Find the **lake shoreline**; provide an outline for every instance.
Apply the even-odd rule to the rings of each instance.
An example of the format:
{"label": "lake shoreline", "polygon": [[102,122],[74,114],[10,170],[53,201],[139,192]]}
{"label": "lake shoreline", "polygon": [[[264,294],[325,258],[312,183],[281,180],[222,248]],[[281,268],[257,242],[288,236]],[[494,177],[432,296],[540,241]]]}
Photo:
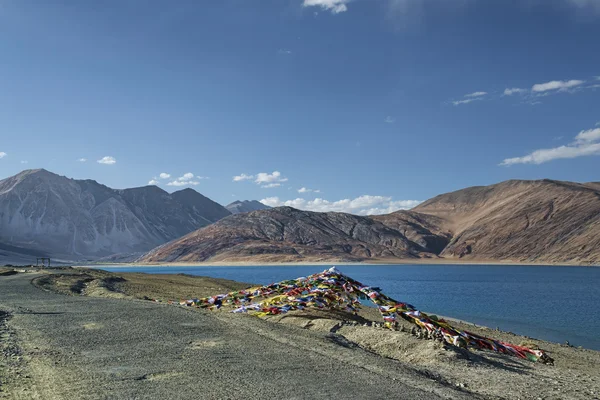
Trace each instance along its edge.
{"label": "lake shoreline", "polygon": [[153,263],[146,263],[128,262],[122,263],[116,262],[90,263],[72,264],[73,267],[84,268],[97,268],[102,266],[157,267],[179,267],[200,266],[215,267],[222,266],[229,267],[234,266],[238,267],[249,266],[271,266],[275,267],[294,266],[321,266],[325,265],[370,266],[393,265],[401,266],[406,265],[454,265],[477,266],[487,265],[502,266],[536,266],[549,267],[553,266],[572,267],[581,267],[600,268],[600,264],[574,263],[524,262],[505,260],[501,261],[495,260],[470,260],[448,259],[439,258],[437,259],[380,259],[369,261],[356,262],[339,260],[324,260],[293,262],[262,262],[258,260],[254,261],[222,261],[175,262]]}

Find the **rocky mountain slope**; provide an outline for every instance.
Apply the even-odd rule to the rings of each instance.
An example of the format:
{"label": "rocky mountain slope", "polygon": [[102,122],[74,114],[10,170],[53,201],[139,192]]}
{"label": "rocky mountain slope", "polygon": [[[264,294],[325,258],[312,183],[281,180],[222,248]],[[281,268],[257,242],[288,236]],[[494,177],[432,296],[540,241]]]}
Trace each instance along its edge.
{"label": "rocky mountain slope", "polygon": [[68,259],[94,258],[119,253],[146,251],[156,246],[179,237],[199,228],[210,224],[230,214],[225,208],[191,189],[187,189],[170,194],[155,186],[149,186],[131,189],[115,190],[91,180],[74,180],[43,170],[26,170],[17,175],[0,181],[0,242],[13,254],[17,248],[33,249],[37,252]]}
{"label": "rocky mountain slope", "polygon": [[472,261],[600,263],[600,185],[596,183],[584,184],[546,180],[532,181],[518,181],[514,180],[483,187],[473,187],[437,196],[408,211],[399,211],[388,215],[361,217],[339,213],[323,213],[305,212],[286,207],[234,215],[153,250],[139,260],[143,262],[242,261],[265,262],[335,260],[359,261],[422,258],[460,259]]}
{"label": "rocky mountain slope", "polygon": [[267,209],[272,208],[265,205],[258,201],[254,200],[249,201],[248,199],[243,201],[236,201],[231,203],[225,207],[233,214],[237,214],[242,213],[254,211]]}
{"label": "rocky mountain slope", "polygon": [[600,263],[600,187],[596,184],[583,184],[550,180],[528,181],[513,180],[485,187],[474,187],[438,196],[419,205],[413,211],[435,216],[441,219],[443,227],[450,232],[452,239],[440,254],[442,257],[487,260],[509,260],[525,262],[555,262]]}
{"label": "rocky mountain slope", "polygon": [[234,215],[155,249],[142,258],[144,262],[168,262],[236,260],[258,258],[281,261],[298,261],[304,259],[312,260],[334,258],[357,261],[372,258],[417,258],[420,252],[429,252],[399,232],[371,218],[341,213],[321,213],[302,211],[287,207],[269,209]]}

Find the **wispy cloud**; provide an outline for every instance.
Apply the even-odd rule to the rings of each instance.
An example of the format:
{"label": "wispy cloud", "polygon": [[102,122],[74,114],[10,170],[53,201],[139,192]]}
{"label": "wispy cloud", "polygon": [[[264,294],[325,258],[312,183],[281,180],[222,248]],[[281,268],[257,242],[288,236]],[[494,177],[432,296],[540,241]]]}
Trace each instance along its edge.
{"label": "wispy cloud", "polygon": [[193,173],[189,172],[183,175],[168,183],[166,184],[169,186],[174,186],[178,187],[185,186],[194,186],[199,184],[199,182],[194,180],[195,175]]}
{"label": "wispy cloud", "polygon": [[81,162],[85,162],[88,160],[85,158],[80,158],[76,161]]}
{"label": "wispy cloud", "polygon": [[600,128],[594,128],[596,129],[591,129],[583,131],[580,132],[575,138],[575,144],[585,144],[600,141]]}
{"label": "wispy cloud", "polygon": [[255,175],[251,175],[243,173],[239,175],[233,177],[233,181],[237,182],[253,180],[255,184],[259,185],[263,188],[271,188],[280,187],[282,182],[287,182],[288,178],[282,176],[282,174],[278,171],[273,171],[272,173],[262,172]]}
{"label": "wispy cloud", "polygon": [[310,193],[312,192],[316,193],[320,193],[320,190],[316,189],[312,189],[304,187],[303,187],[299,189],[298,188],[298,193]]}
{"label": "wispy cloud", "polygon": [[23,164],[28,164],[28,161],[26,160],[21,160],[20,163]]}
{"label": "wispy cloud", "polygon": [[273,188],[280,187],[281,185],[281,183],[269,183],[267,184],[261,185],[261,188]]}
{"label": "wispy cloud", "polygon": [[[404,19],[408,16],[415,20],[423,20],[423,15],[426,11],[425,4],[435,4],[439,7],[445,6],[448,10],[461,8],[477,2],[482,3],[485,0],[391,0],[386,0],[388,11],[388,17],[402,18]],[[339,14],[348,10],[348,4],[355,0],[303,0],[303,7],[311,7],[315,6],[330,11],[335,14]],[[600,0],[562,0],[562,2],[572,6],[578,10],[589,11],[600,13]],[[561,0],[554,1],[540,1],[540,5],[545,5],[552,6]],[[362,0],[363,3],[377,4],[381,2],[371,0]]]}
{"label": "wispy cloud", "polygon": [[484,96],[488,94],[489,93],[482,91],[478,91],[480,92],[469,93],[471,94],[467,94],[463,97],[471,98]]}
{"label": "wispy cloud", "polygon": [[506,88],[503,93],[504,96],[510,96],[514,94],[522,94],[530,92],[526,89],[518,88]]}
{"label": "wispy cloud", "polygon": [[571,80],[567,81],[552,81],[544,83],[538,84],[533,85],[532,92],[537,93],[556,90],[563,91],[582,85],[586,81],[578,80]]}
{"label": "wispy cloud", "polygon": [[484,91],[477,91],[479,92],[468,93],[470,94],[465,94],[461,100],[455,100],[451,103],[455,106],[467,104],[471,103],[471,102],[483,100],[483,99],[488,93]]}
{"label": "wispy cloud", "polygon": [[233,177],[233,181],[236,182],[238,182],[246,180],[250,180],[254,179],[254,176],[252,175],[248,175],[244,173],[241,174]]}
{"label": "wispy cloud", "polygon": [[111,156],[106,156],[99,160],[97,160],[98,163],[108,165],[112,165],[116,163],[117,162],[115,158]]}
{"label": "wispy cloud", "polygon": [[283,55],[288,55],[292,54],[292,51],[287,49],[279,49],[278,52],[278,54]]}
{"label": "wispy cloud", "polygon": [[600,155],[600,128],[596,128],[582,131],[575,137],[573,142],[569,144],[553,148],[535,150],[529,154],[521,157],[508,158],[502,161],[500,165],[505,166],[509,166],[517,164],[540,164],[559,159],[570,159],[585,156]]}
{"label": "wispy cloud", "polygon": [[[209,179],[209,177],[201,176],[195,176],[193,173],[189,172],[167,183],[165,185],[178,187],[181,186],[194,186],[199,184],[198,180]],[[156,176],[151,179],[148,184],[151,185],[158,185],[172,177],[172,175],[168,173],[163,172]]]}
{"label": "wispy cloud", "polygon": [[344,199],[336,201],[330,201],[320,198],[316,198],[312,200],[308,200],[300,198],[285,201],[281,200],[277,197],[269,197],[261,200],[261,203],[273,207],[287,206],[303,210],[321,212],[342,212],[363,215],[383,214],[393,212],[402,209],[411,209],[422,202],[414,200],[406,200],[394,201],[391,197],[364,195],[353,199]]}
{"label": "wispy cloud", "polygon": [[1,159],[7,156],[7,153],[5,152],[0,152],[0,159]]}
{"label": "wispy cloud", "polygon": [[304,0],[303,5],[304,7],[308,7],[317,6],[323,9],[328,10],[335,14],[347,11],[347,5],[345,5],[351,1],[349,0]]}
{"label": "wispy cloud", "polygon": [[483,91],[475,92],[470,94],[464,95],[462,99],[451,101],[454,106],[468,104],[474,101],[485,99],[491,100],[514,95],[521,95],[524,99],[521,104],[533,105],[542,104],[537,99],[547,96],[559,93],[572,93],[585,90],[600,88],[600,84],[594,85],[583,85],[587,82],[584,80],[573,79],[569,80],[556,80],[543,83],[534,84],[530,89],[515,87],[511,87],[505,88],[503,92],[499,95],[494,92],[490,93]]}
{"label": "wispy cloud", "polygon": [[386,123],[391,124],[396,122],[395,118],[391,116],[387,116],[384,121]]}
{"label": "wispy cloud", "polygon": [[481,96],[476,98],[465,99],[463,100],[452,101],[452,104],[455,106],[466,104],[468,104],[472,102],[482,100]]}

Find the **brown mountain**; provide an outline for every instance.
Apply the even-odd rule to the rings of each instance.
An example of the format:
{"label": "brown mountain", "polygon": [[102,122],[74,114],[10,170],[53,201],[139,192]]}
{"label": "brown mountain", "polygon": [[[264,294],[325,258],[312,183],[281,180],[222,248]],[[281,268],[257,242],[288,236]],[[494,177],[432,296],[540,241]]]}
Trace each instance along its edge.
{"label": "brown mountain", "polygon": [[371,218],[342,213],[321,213],[302,211],[287,206],[234,215],[155,249],[142,258],[144,262],[170,262],[243,260],[255,258],[267,261],[296,261],[324,259],[342,259],[352,261],[359,261],[372,258],[418,258],[420,251],[427,251],[401,233]]}
{"label": "brown mountain", "polygon": [[320,213],[301,211],[286,207],[251,212],[228,217],[151,251],[139,261],[147,262],[244,261],[262,262],[346,260],[356,261],[428,258],[459,259],[474,261],[600,263],[600,183],[584,184],[546,180],[534,181],[518,181],[514,180],[483,187],[473,187],[437,196],[408,211],[400,211],[386,215],[363,217],[340,213]]}
{"label": "brown mountain", "polygon": [[451,232],[452,239],[440,254],[443,257],[488,260],[512,260],[516,261],[593,263],[600,263],[600,185],[546,180],[533,181],[508,181],[485,187],[474,187],[438,196],[417,206],[414,211],[424,213],[441,218],[446,229]]}

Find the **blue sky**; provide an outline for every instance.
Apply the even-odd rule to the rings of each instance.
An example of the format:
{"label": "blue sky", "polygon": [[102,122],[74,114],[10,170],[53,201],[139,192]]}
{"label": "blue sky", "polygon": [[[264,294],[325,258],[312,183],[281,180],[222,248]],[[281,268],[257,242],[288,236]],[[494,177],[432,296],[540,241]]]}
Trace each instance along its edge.
{"label": "blue sky", "polygon": [[348,211],[358,213],[381,212],[409,206],[443,192],[510,179],[551,179],[600,182],[600,51],[600,0],[238,0],[161,2],[157,1],[60,1],[2,0],[0,4],[0,173],[1,179],[27,168],[43,168],[74,178],[90,178],[115,188],[142,186],[152,181],[170,192],[188,186],[224,204],[237,199],[265,199],[271,205],[287,204],[307,209]]}

